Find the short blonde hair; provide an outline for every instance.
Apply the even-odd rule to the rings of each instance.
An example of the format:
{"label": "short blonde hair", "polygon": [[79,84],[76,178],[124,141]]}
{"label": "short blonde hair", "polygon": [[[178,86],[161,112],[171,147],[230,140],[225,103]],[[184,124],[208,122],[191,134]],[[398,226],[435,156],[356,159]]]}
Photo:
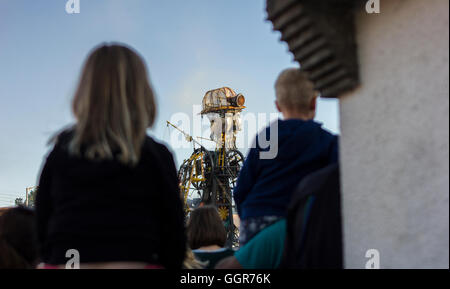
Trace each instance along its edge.
{"label": "short blonde hair", "polygon": [[148,79],[147,69],[143,60],[133,49],[117,44],[115,45],[102,45],[94,49],[85,62],[78,87],[73,99],[72,108],[77,121],[74,135],[69,147],[70,152],[77,155],[82,155],[90,159],[113,159],[118,152],[117,158],[120,162],[130,165],[136,165],[140,158],[141,148],[146,136],[146,130],[154,123],[156,112],[156,106],[154,94]]}
{"label": "short blonde hair", "polygon": [[279,75],[276,81],[275,85],[276,97],[279,104],[280,105],[288,109],[292,109],[301,112],[307,112],[311,109],[309,107],[312,99],[317,96],[313,83],[309,80],[306,73],[297,68],[290,68],[282,71]]}

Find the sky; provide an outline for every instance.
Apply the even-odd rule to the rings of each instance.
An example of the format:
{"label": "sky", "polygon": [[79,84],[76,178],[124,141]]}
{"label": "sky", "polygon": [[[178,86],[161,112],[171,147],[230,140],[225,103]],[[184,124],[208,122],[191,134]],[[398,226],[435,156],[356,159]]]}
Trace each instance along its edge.
{"label": "sky", "polygon": [[[37,184],[42,163],[51,147],[46,144],[50,136],[63,127],[74,122],[70,107],[72,96],[77,85],[82,64],[91,49],[103,42],[118,42],[127,44],[139,52],[147,64],[151,83],[157,95],[158,115],[154,127],[147,132],[162,143],[169,143],[173,129],[167,128],[166,123],[176,113],[182,112],[192,116],[193,105],[199,105],[205,92],[211,89],[227,86],[246,96],[245,113],[276,113],[274,102],[274,83],[279,72],[288,67],[298,67],[285,43],[279,41],[280,33],[272,31],[272,24],[266,20],[265,0],[80,0],[80,14],[67,14],[65,8],[67,0],[30,1],[26,0],[0,0],[0,207],[13,205],[15,197],[25,197],[25,188]],[[316,118],[326,129],[339,134],[338,100],[319,99]],[[192,151],[192,145],[185,148],[170,148],[174,155],[178,166]]]}

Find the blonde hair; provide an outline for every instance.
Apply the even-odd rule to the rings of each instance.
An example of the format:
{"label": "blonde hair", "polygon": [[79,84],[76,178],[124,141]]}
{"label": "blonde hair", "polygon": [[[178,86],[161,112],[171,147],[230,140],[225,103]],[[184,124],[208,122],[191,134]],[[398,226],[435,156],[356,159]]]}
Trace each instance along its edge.
{"label": "blonde hair", "polygon": [[188,247],[187,246],[186,254],[185,258],[183,262],[182,269],[203,269],[207,267],[209,263],[209,261],[201,261],[196,258],[192,250]]}
{"label": "blonde hair", "polygon": [[303,72],[297,68],[290,68],[282,71],[279,75],[276,81],[275,86],[276,96],[277,100],[281,106],[295,110],[301,112],[308,112],[310,109],[310,104],[312,99],[317,96],[313,83],[308,79],[307,74]]}
{"label": "blonde hair", "polygon": [[156,113],[156,107],[154,94],[148,79],[147,69],[141,57],[133,50],[122,45],[101,45],[93,50],[88,57],[84,65],[78,87],[74,96],[72,106],[73,112],[77,120],[74,136],[69,145],[69,151],[73,154],[78,155],[82,154],[89,159],[113,159],[114,153],[119,152],[117,159],[124,164],[135,165],[139,161],[141,148],[146,136],[146,129],[153,125]]}

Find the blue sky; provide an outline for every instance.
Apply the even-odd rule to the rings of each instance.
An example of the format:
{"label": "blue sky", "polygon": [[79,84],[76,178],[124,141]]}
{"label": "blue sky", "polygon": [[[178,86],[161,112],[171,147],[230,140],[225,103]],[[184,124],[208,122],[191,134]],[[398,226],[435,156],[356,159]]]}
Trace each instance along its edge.
{"label": "blue sky", "polygon": [[[261,113],[275,113],[273,84],[279,72],[288,67],[297,67],[285,45],[279,41],[279,33],[272,31],[272,24],[265,20],[265,0],[90,0],[80,0],[82,13],[69,15],[65,10],[66,0],[0,0],[0,206],[8,206],[17,197],[24,197],[25,187],[36,184],[42,161],[49,148],[46,143],[52,133],[73,121],[70,110],[71,98],[77,83],[82,63],[90,50],[102,42],[116,41],[125,43],[135,48],[144,58],[148,66],[151,81],[157,94],[158,116],[155,126],[149,133],[163,142],[169,142],[170,131],[164,123],[176,112],[192,113],[192,104],[200,104],[204,93],[208,90],[224,86],[230,87],[246,96],[246,112]],[[337,100],[319,100],[317,119],[333,132],[339,132]],[[178,163],[190,153],[190,149],[173,150]]]}

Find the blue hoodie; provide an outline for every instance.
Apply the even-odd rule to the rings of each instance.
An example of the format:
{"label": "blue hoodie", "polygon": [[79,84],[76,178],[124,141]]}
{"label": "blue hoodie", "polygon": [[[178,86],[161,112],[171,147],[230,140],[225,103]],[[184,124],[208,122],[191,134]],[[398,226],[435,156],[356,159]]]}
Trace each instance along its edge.
{"label": "blue hoodie", "polygon": [[[338,160],[338,137],[322,129],[321,125],[313,120],[305,121],[297,119],[278,120],[278,152],[274,159],[260,159],[260,153],[270,148],[262,149],[257,137],[255,143],[257,144],[255,148],[251,148],[242,168],[233,194],[238,213],[242,220],[253,217],[268,216],[277,216],[284,217],[293,191],[297,185],[305,176]],[[270,127],[265,129],[267,138],[271,137],[270,132]]]}

